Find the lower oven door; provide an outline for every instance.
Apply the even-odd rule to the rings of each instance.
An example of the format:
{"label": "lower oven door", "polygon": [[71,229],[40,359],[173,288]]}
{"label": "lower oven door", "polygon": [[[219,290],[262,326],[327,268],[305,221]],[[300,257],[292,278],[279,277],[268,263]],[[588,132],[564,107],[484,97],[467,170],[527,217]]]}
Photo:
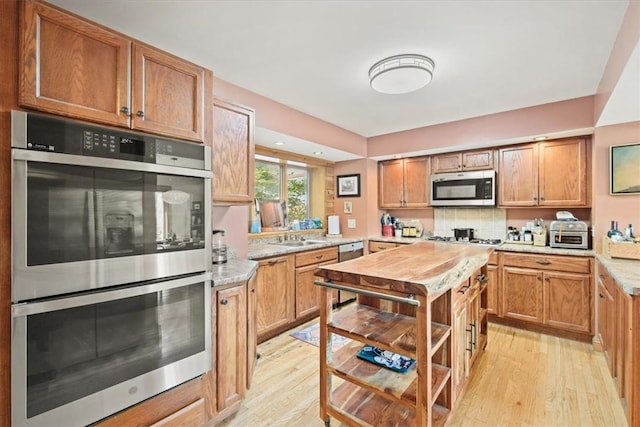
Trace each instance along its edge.
{"label": "lower oven door", "polygon": [[204,373],[211,368],[211,283],[208,273],[161,282],[147,283],[105,291],[80,294],[69,297],[12,305],[12,418],[14,426],[82,426],[99,420]]}

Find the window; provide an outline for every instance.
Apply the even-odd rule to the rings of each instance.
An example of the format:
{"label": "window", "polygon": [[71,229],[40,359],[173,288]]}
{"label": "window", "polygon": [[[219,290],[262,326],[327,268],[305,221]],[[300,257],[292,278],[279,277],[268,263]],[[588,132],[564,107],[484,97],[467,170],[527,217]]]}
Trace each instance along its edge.
{"label": "window", "polygon": [[286,202],[286,211],[287,222],[290,223],[294,220],[303,220],[310,217],[310,169],[303,163],[260,155],[256,155],[255,166],[255,197],[259,200],[268,200]]}

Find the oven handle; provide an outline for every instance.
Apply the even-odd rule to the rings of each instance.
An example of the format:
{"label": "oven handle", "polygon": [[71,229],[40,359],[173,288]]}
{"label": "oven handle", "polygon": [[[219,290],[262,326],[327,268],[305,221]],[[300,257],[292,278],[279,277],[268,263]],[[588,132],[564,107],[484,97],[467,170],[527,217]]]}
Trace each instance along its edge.
{"label": "oven handle", "polygon": [[[207,272],[193,276],[185,277],[167,281],[132,286],[127,288],[86,294],[68,297],[62,297],[44,301],[20,303],[12,305],[12,317],[19,317],[77,307],[143,295],[155,292],[181,287],[200,282],[206,282],[211,280],[211,273]],[[211,286],[209,283],[204,286]]]}
{"label": "oven handle", "polygon": [[13,160],[29,161],[35,162],[60,164],[101,168],[116,169],[135,171],[156,173],[205,178],[212,178],[213,175],[211,171],[186,168],[182,167],[162,165],[106,158],[83,156],[19,149],[12,149],[12,156]]}

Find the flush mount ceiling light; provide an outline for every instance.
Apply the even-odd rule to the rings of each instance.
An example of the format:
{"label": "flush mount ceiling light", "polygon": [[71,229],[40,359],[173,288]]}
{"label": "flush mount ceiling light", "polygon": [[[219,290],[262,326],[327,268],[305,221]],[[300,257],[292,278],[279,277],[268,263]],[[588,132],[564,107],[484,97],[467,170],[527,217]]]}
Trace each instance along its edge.
{"label": "flush mount ceiling light", "polygon": [[369,71],[370,84],[373,89],[379,92],[387,94],[401,94],[415,91],[425,86],[432,80],[434,68],[434,64],[433,60],[425,56],[416,54],[404,54],[390,57],[382,60],[373,65]]}

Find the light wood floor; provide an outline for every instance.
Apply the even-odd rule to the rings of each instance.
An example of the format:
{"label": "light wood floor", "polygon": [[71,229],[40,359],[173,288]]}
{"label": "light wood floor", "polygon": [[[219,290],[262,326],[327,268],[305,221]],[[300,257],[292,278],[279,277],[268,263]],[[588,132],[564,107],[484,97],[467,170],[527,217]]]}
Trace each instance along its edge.
{"label": "light wood floor", "polygon": [[[475,375],[449,422],[449,426],[627,426],[626,420],[602,353],[596,351],[588,344],[517,329],[490,323],[488,348],[481,358]],[[318,402],[318,348],[295,339],[286,333],[259,345],[258,350],[261,355],[254,377],[253,385],[238,413],[221,424],[228,427],[325,426],[319,417]],[[340,425],[337,421],[332,420],[332,427]]]}

